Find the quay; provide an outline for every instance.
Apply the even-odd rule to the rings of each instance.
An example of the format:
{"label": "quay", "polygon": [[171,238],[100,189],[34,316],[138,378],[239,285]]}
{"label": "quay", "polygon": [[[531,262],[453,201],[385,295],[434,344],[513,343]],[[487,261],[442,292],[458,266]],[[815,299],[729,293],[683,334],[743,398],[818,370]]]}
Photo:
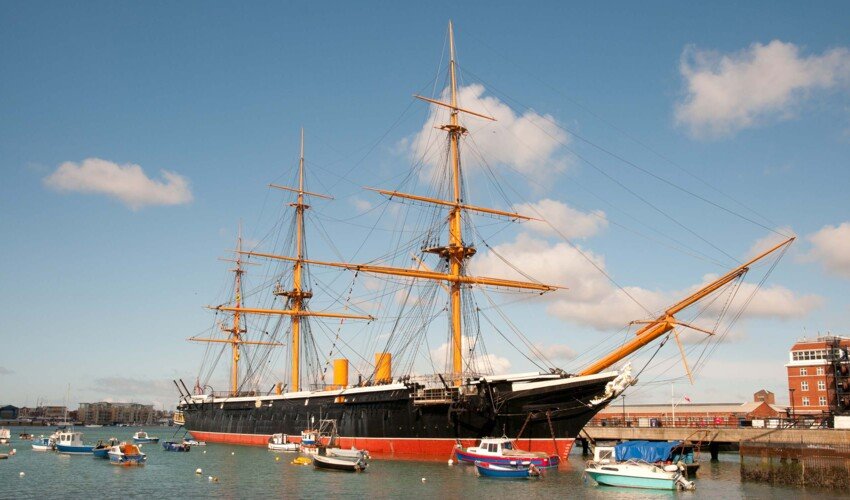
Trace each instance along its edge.
{"label": "quay", "polygon": [[826,446],[850,446],[850,429],[833,429],[781,428],[774,429],[743,427],[709,427],[705,428],[683,427],[639,427],[593,426],[588,425],[581,432],[580,437],[583,453],[587,450],[588,442],[604,441],[649,440],[661,441],[676,440],[687,440],[708,445],[712,460],[717,459],[721,445],[739,445],[743,442],[802,443],[807,445]]}

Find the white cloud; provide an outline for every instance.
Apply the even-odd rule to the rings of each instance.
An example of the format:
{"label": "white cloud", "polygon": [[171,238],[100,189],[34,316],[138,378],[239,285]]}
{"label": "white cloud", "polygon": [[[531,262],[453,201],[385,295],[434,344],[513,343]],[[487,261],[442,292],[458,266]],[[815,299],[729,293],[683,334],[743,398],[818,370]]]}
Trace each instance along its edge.
{"label": "white cloud", "polygon": [[[480,164],[479,154],[491,165],[503,164],[530,175],[564,171],[567,166],[566,158],[559,154],[560,147],[570,141],[570,136],[558,126],[551,115],[542,115],[530,110],[519,116],[507,105],[494,96],[484,96],[485,88],[477,83],[458,89],[458,106],[494,117],[498,121],[492,122],[470,115],[462,114],[462,124],[473,132],[464,142],[462,148],[462,163],[467,172],[472,168],[478,168]],[[433,174],[435,167],[442,166],[440,161],[445,150],[441,145],[445,134],[434,130],[435,126],[449,123],[448,109],[433,104],[430,113],[422,129],[414,138],[404,141],[402,145],[407,147],[416,159],[422,158],[430,168],[425,175]],[[441,100],[448,101],[448,90],[444,90]]]}
{"label": "white cloud", "polygon": [[140,166],[135,164],[120,164],[97,158],[89,158],[80,163],[66,162],[62,164],[51,174],[43,179],[44,185],[59,191],[103,194],[117,199],[130,208],[136,210],[148,205],[175,205],[189,203],[193,199],[188,180],[179,174],[165,170],[161,171],[161,180],[149,178]]}
{"label": "white cloud", "polygon": [[[483,355],[479,352],[475,352],[473,357],[469,350],[469,345],[473,340],[469,337],[463,337],[462,342],[463,364],[465,370],[470,370],[482,373],[493,374],[501,374],[508,373],[511,367],[511,362],[506,358],[490,353]],[[451,367],[450,343],[446,342],[431,351],[431,357],[436,367],[447,361]]]}
{"label": "white cloud", "polygon": [[588,213],[573,208],[566,204],[556,200],[548,199],[543,199],[536,203],[527,203],[515,204],[513,208],[519,214],[542,219],[547,222],[535,221],[530,221],[526,223],[529,228],[541,234],[548,236],[561,236],[570,239],[591,237],[607,227],[608,223],[605,212],[598,210]]}
{"label": "white cloud", "polygon": [[806,255],[806,259],[819,262],[827,271],[846,278],[850,278],[850,222],[844,222],[837,226],[827,225],[818,231],[806,237],[812,245],[810,252]]}
{"label": "white cloud", "polygon": [[764,45],[756,43],[739,52],[725,55],[689,47],[684,50],[679,69],[686,82],[687,90],[684,99],[675,106],[676,121],[688,127],[694,136],[722,136],[771,120],[786,118],[815,90],[832,88],[850,83],[850,51],[842,47],[831,49],[820,55],[802,56],[797,45],[776,40]]}
{"label": "white cloud", "polygon": [[351,205],[359,212],[362,213],[372,209],[374,205],[370,201],[357,197],[355,197],[350,200]]}
{"label": "white cloud", "polygon": [[0,375],[9,375],[14,373],[14,371],[9,369],[2,366],[0,366]]}
{"label": "white cloud", "polygon": [[[595,268],[605,269],[605,258],[587,249],[581,249],[596,267],[581,255],[578,250],[564,243],[552,244],[521,233],[515,241],[495,246],[494,250],[506,260],[530,276],[550,284],[564,286],[569,288],[546,294],[550,301],[546,312],[562,319],[601,330],[622,327],[631,321],[647,318],[646,311],[610,282]],[[753,317],[785,319],[803,316],[821,304],[822,299],[815,295],[799,295],[780,285],[762,286],[747,308],[744,317]],[[651,290],[635,286],[624,286],[625,291],[653,314],[696,290],[700,285],[696,284],[684,290]],[[508,266],[490,250],[473,260],[474,274],[515,279],[526,279],[520,273]],[[744,282],[731,306],[732,311],[739,309],[754,290],[754,284]],[[711,276],[705,276],[702,283],[707,283]],[[723,305],[717,302],[714,311]]]}
{"label": "white cloud", "polygon": [[543,353],[548,359],[566,361],[574,359],[577,355],[577,352],[572,348],[566,345],[558,344],[553,344],[551,345],[543,345],[535,346],[537,350]]}
{"label": "white cloud", "polygon": [[165,402],[167,407],[177,404],[179,396],[172,381],[167,379],[142,379],[126,377],[105,377],[94,379],[92,387],[85,388],[92,396],[99,401],[138,402],[142,403]]}

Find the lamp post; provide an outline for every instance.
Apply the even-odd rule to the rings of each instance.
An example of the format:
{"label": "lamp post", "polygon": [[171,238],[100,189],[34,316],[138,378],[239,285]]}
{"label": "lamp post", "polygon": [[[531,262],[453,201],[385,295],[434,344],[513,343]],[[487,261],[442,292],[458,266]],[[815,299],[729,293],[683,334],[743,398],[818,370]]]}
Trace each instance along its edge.
{"label": "lamp post", "polygon": [[622,398],[622,413],[623,423],[623,427],[626,427],[626,419],[625,400],[625,396],[623,393]]}
{"label": "lamp post", "polygon": [[793,396],[795,389],[793,388],[789,388],[790,401],[791,415],[792,423],[794,420],[794,400]]}

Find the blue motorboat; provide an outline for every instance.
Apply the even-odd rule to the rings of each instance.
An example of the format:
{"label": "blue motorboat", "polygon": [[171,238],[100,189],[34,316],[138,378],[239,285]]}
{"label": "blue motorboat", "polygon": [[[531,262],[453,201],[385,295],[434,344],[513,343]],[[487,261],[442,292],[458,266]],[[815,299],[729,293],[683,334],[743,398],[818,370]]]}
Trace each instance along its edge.
{"label": "blue motorboat", "polygon": [[532,452],[518,449],[512,439],[506,437],[498,438],[485,438],[480,440],[477,446],[464,448],[459,444],[455,448],[454,453],[459,463],[487,462],[492,464],[509,466],[520,465],[527,466],[531,463],[537,467],[557,467],[560,462],[558,454],[549,454],[542,452]]}
{"label": "blue motorboat", "polygon": [[166,441],[162,443],[163,449],[169,452],[188,452],[191,450],[191,446],[185,443],[181,442]]}
{"label": "blue motorboat", "polygon": [[105,444],[101,439],[95,446],[92,451],[93,456],[97,458],[107,459],[109,458],[108,453],[111,448],[119,444],[119,441],[115,438],[110,438]]}
{"label": "blue motorboat", "polygon": [[145,431],[137,431],[133,436],[133,442],[137,444],[158,443],[159,441],[160,438],[148,435]]}
{"label": "blue motorboat", "polygon": [[475,464],[479,476],[509,479],[525,479],[540,476],[540,471],[538,467],[533,464],[501,465],[476,460]]}
{"label": "blue motorboat", "polygon": [[57,433],[56,444],[56,451],[60,453],[67,454],[87,455],[92,453],[94,446],[84,444],[82,440],[82,433],[75,431],[63,431]]}

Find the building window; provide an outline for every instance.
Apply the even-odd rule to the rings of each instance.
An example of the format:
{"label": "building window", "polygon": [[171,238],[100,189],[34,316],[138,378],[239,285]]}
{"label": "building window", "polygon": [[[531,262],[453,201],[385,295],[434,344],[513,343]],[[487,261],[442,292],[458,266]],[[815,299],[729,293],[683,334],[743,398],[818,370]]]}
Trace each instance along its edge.
{"label": "building window", "polygon": [[809,390],[809,386],[807,381],[802,381],[801,384],[801,390],[803,391],[807,391]]}
{"label": "building window", "polygon": [[822,406],[827,406],[827,399],[825,396],[821,396],[820,398],[819,396],[819,405]]}
{"label": "building window", "polygon": [[803,376],[807,375],[807,368],[800,368],[800,375]]}
{"label": "building window", "polygon": [[824,375],[824,368],[822,367],[818,367],[816,370],[816,374],[819,375]]}
{"label": "building window", "polygon": [[818,390],[820,391],[824,391],[826,390],[826,386],[825,381],[821,380],[819,380],[818,383]]}
{"label": "building window", "polygon": [[810,401],[808,397],[803,397],[802,400],[802,406],[806,407],[810,406]]}

